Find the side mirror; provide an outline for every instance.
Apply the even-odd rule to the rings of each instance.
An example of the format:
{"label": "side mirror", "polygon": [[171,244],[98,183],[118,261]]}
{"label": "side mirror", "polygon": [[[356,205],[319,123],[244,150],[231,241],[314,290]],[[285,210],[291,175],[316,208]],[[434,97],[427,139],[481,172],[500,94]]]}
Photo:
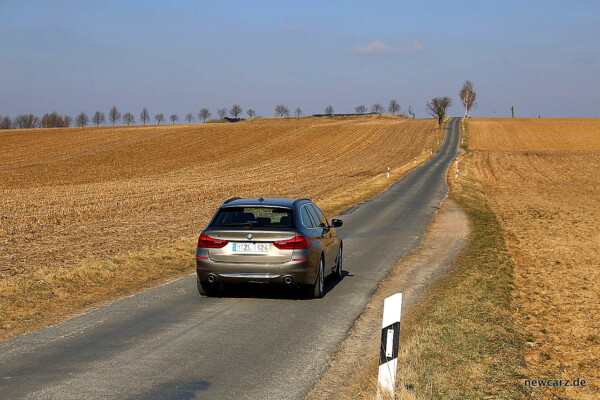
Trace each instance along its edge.
{"label": "side mirror", "polygon": [[332,219],[332,226],[336,228],[339,227],[341,227],[343,225],[343,221],[339,219]]}

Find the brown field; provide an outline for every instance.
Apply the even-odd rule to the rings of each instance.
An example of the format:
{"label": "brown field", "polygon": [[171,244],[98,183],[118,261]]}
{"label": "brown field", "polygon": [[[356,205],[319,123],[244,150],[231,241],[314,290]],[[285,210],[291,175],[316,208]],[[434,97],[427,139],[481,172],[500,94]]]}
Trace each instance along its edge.
{"label": "brown field", "polygon": [[600,119],[469,119],[469,148],[474,151],[459,165],[466,177],[480,182],[491,207],[500,220],[514,265],[513,310],[517,328],[526,340],[525,358],[532,378],[565,379],[581,378],[587,380],[588,388],[550,389],[535,391],[540,398],[600,398],[600,123]]}
{"label": "brown field", "polygon": [[[397,116],[337,118],[256,119],[242,123],[136,127],[15,130],[0,132],[0,339],[58,320],[87,306],[191,270],[195,238],[217,206],[228,197],[310,197],[331,214],[371,196],[414,167],[412,160],[418,156],[419,163],[430,157],[429,150],[440,136],[433,120],[407,120]],[[392,179],[385,179],[385,169],[390,166]]]}

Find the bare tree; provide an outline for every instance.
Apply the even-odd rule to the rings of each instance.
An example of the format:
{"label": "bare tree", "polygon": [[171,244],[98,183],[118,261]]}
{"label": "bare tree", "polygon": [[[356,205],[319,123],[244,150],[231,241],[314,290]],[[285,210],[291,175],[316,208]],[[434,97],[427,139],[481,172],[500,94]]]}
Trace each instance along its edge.
{"label": "bare tree", "polygon": [[105,114],[99,111],[96,111],[92,117],[92,123],[94,123],[98,128],[99,124],[106,122],[105,121]]}
{"label": "bare tree", "polygon": [[32,114],[21,114],[23,115],[18,115],[15,119],[14,124],[17,128],[22,129],[30,129],[39,127],[40,123],[40,118]]}
{"label": "bare tree", "polygon": [[55,128],[64,127],[65,125],[63,118],[54,111],[53,112],[48,114],[48,113],[43,116],[40,124],[42,128]]}
{"label": "bare tree", "polygon": [[73,122],[73,118],[72,117],[68,115],[64,115],[63,118],[64,126],[66,127],[70,127]]}
{"label": "bare tree", "polygon": [[180,120],[178,119],[180,118],[176,115],[174,114],[170,116],[170,119],[173,125],[175,122],[176,121]]}
{"label": "bare tree", "polygon": [[289,109],[284,105],[281,104],[276,106],[275,111],[276,116],[282,117],[285,116],[289,116]]}
{"label": "bare tree", "polygon": [[109,119],[112,124],[113,128],[114,126],[116,121],[120,120],[121,116],[121,114],[118,110],[116,106],[114,106],[110,109],[109,114]]}
{"label": "bare tree", "polygon": [[255,117],[256,115],[256,114],[255,110],[251,109],[248,109],[247,112],[248,117],[251,118]]}
{"label": "bare tree", "polygon": [[220,119],[224,119],[226,116],[228,112],[226,108],[221,108],[217,110],[217,111],[219,118]]}
{"label": "bare tree", "polygon": [[235,118],[236,118],[243,113],[242,107],[237,104],[234,104],[229,112]]}
{"label": "bare tree", "polygon": [[295,109],[295,113],[296,117],[300,117],[303,113],[303,109],[302,111],[301,107],[298,107]]}
{"label": "bare tree", "polygon": [[388,111],[393,115],[395,115],[395,113],[399,112],[401,107],[400,106],[394,98],[393,100],[391,100],[389,104]]}
{"label": "bare tree", "polygon": [[86,113],[85,112],[81,112],[76,118],[76,126],[80,127],[84,127],[88,125],[89,119]]}
{"label": "bare tree", "polygon": [[334,111],[333,107],[334,106],[330,105],[326,107],[325,110],[324,109],[326,115],[332,115]]}
{"label": "bare tree", "polygon": [[123,115],[123,122],[127,124],[127,126],[130,126],[131,123],[135,123],[135,118],[133,114],[129,112],[128,112]]}
{"label": "bare tree", "polygon": [[165,119],[164,115],[161,113],[157,113],[155,116],[155,120],[157,121],[158,125],[161,125],[159,124],[165,120]]}
{"label": "bare tree", "polygon": [[377,103],[378,104],[374,104],[371,109],[373,111],[371,112],[382,114],[384,111],[385,110],[383,106],[382,105]]}
{"label": "bare tree", "polygon": [[448,107],[452,104],[452,100],[449,97],[445,96],[443,97],[434,97],[431,101],[427,103],[427,109],[431,116],[438,118],[438,122],[440,130],[442,128],[442,124],[446,116],[446,112]]}
{"label": "bare tree", "polygon": [[140,121],[143,122],[143,125],[147,125],[145,124],[150,121],[150,116],[148,110],[145,108],[144,107],[140,115]]}
{"label": "bare tree", "polygon": [[198,117],[203,120],[204,123],[206,119],[211,117],[211,114],[208,108],[202,108],[199,112]]}
{"label": "bare tree", "polygon": [[0,120],[0,129],[11,129],[12,125],[12,122],[10,117],[9,116],[5,116],[1,119]]}
{"label": "bare tree", "polygon": [[474,91],[472,82],[470,80],[466,80],[463,85],[461,89],[459,94],[462,102],[465,107],[465,112],[464,117],[466,118],[470,109],[476,105],[475,101],[476,97],[476,92]]}
{"label": "bare tree", "polygon": [[367,111],[367,107],[363,105],[360,105],[355,108],[355,112],[358,114],[363,114]]}
{"label": "bare tree", "polygon": [[186,119],[189,125],[191,122],[191,121],[195,119],[193,114],[192,113],[188,113],[186,116]]}
{"label": "bare tree", "polygon": [[412,109],[412,106],[409,106],[408,109],[408,113],[412,116],[413,120],[415,118],[415,114]]}

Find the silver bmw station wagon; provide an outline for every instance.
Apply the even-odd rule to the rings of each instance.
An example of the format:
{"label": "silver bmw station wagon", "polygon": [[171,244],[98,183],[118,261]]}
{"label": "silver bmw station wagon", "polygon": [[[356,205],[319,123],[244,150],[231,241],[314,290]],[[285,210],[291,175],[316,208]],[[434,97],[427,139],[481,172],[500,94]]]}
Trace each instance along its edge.
{"label": "silver bmw station wagon", "polygon": [[256,199],[231,198],[222,204],[199,237],[196,257],[198,289],[201,295],[216,296],[221,285],[257,282],[278,284],[302,287],[307,297],[321,298],[324,293],[324,277],[333,273],[340,280],[342,276],[342,258],[343,242],[335,228],[341,227],[343,222],[335,218],[330,223],[321,211],[311,200],[303,198],[297,199],[265,198]]}

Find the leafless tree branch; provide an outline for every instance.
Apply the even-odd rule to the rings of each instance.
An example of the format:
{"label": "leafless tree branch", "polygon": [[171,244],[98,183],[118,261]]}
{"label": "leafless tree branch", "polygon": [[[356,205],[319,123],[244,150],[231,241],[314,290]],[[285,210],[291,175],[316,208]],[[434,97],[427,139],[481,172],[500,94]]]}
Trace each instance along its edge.
{"label": "leafless tree branch", "polygon": [[203,120],[204,123],[207,118],[210,118],[211,114],[208,108],[201,108],[199,112],[198,117]]}
{"label": "leafless tree branch", "polygon": [[427,103],[427,109],[431,116],[439,118],[438,119],[439,128],[442,129],[442,125],[446,115],[447,108],[452,104],[452,100],[449,97],[445,96],[443,97],[434,97],[431,101]]}
{"label": "leafless tree branch", "polygon": [[367,107],[363,105],[360,105],[355,108],[355,112],[358,114],[363,114],[367,111]]}

